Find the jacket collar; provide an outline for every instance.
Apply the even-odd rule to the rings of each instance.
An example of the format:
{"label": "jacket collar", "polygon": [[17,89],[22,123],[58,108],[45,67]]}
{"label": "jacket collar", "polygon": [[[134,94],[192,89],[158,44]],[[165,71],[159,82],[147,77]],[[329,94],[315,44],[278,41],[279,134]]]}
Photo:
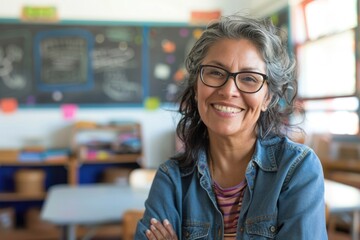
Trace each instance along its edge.
{"label": "jacket collar", "polygon": [[268,138],[264,139],[257,139],[256,144],[255,151],[252,157],[251,162],[255,162],[263,171],[268,171],[272,172],[278,170],[278,166],[276,160],[277,152],[280,151],[281,144],[278,144],[284,139],[276,136]]}
{"label": "jacket collar", "polygon": [[[264,139],[257,139],[256,143],[255,151],[251,159],[250,163],[253,164],[252,162],[256,163],[263,171],[268,171],[272,172],[278,170],[278,165],[276,161],[277,152],[280,150],[281,144],[278,144],[284,139],[276,136],[275,136]],[[208,169],[207,156],[206,152],[203,148],[199,153],[198,158],[198,162],[197,166],[200,174],[204,174]]]}

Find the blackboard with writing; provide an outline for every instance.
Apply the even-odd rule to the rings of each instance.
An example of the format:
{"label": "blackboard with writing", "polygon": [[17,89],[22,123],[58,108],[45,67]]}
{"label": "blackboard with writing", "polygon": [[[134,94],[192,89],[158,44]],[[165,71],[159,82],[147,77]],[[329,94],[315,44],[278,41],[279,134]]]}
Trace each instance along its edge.
{"label": "blackboard with writing", "polygon": [[113,23],[89,24],[85,22],[80,24],[60,23],[56,24],[14,23],[9,22],[0,24],[0,98],[16,98],[20,105],[29,106],[56,105],[70,103],[82,105],[130,104],[142,106],[148,97],[156,97],[163,103],[178,101],[177,97],[183,88],[182,84],[186,76],[184,65],[185,56],[202,33],[203,28],[194,26],[155,26],[128,25]]}
{"label": "blackboard with writing", "polygon": [[143,31],[142,27],[132,26],[71,25],[31,24],[9,24],[0,24],[0,98],[12,97],[17,99],[20,104],[32,105],[69,103],[84,104],[140,103],[143,101],[142,74],[142,53]]}

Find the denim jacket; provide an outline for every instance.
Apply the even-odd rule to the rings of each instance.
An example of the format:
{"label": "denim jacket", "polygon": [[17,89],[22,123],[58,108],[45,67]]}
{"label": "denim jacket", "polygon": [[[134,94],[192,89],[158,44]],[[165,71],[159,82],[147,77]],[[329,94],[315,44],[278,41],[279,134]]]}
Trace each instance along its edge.
{"label": "denim jacket", "polygon": [[[247,167],[246,172],[247,187],[245,192],[238,222],[236,239],[241,240],[261,239],[300,240],[327,240],[325,217],[324,190],[324,182],[322,168],[319,160],[315,153],[307,146],[295,143],[286,138],[273,137],[265,140],[257,140],[255,151]],[[223,239],[224,224],[222,215],[217,205],[216,198],[212,189],[211,179],[207,162],[206,152],[204,151],[199,154],[198,160],[194,166],[185,169],[180,167],[175,160],[169,160],[160,166],[153,182],[148,198],[145,203],[145,209],[144,217],[138,222],[135,239],[146,239],[145,232],[150,226],[150,218],[161,220],[168,219],[173,226],[179,239],[209,239],[214,240]]]}

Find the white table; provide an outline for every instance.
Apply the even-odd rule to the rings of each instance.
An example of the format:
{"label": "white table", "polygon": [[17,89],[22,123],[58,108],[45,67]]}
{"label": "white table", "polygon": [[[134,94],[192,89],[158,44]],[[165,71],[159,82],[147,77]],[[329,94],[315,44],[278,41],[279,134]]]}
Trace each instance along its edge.
{"label": "white table", "polygon": [[329,208],[330,214],[339,214],[348,213],[352,215],[352,227],[351,232],[353,240],[358,240],[359,238],[360,209],[360,190],[354,187],[333,181],[329,180],[325,180],[325,201]]}
{"label": "white table", "polygon": [[93,184],[89,185],[79,185],[75,186],[65,185],[56,185],[50,188],[47,196],[41,211],[41,219],[63,227],[65,231],[62,237],[63,239],[76,240],[76,225],[88,225],[90,226],[116,222],[120,222],[124,212],[129,209],[144,209],[144,203],[148,195],[148,190],[144,189],[137,189],[126,186],[111,184]]}

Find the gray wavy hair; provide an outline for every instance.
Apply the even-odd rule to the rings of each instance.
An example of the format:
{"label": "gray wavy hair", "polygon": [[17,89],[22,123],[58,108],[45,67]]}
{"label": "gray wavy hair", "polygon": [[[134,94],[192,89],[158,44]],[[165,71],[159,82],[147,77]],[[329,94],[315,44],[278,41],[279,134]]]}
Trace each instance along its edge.
{"label": "gray wavy hair", "polygon": [[234,15],[226,16],[208,25],[189,53],[185,61],[185,65],[189,74],[186,87],[180,98],[179,110],[181,117],[177,127],[177,133],[180,138],[185,144],[185,154],[180,160],[188,161],[195,158],[198,150],[208,144],[208,138],[206,126],[202,122],[199,115],[195,98],[195,91],[198,74],[198,70],[210,47],[216,42],[223,38],[234,39],[246,39],[251,41],[257,48],[262,56],[266,66],[266,73],[268,76],[268,90],[271,97],[271,100],[267,110],[261,114],[257,123],[258,135],[261,139],[271,135],[285,136],[288,132],[283,130],[290,128],[289,117],[294,112],[295,101],[297,93],[296,68],[295,59],[287,52],[287,43],[286,34],[272,24],[271,19],[258,19],[235,14]]}

